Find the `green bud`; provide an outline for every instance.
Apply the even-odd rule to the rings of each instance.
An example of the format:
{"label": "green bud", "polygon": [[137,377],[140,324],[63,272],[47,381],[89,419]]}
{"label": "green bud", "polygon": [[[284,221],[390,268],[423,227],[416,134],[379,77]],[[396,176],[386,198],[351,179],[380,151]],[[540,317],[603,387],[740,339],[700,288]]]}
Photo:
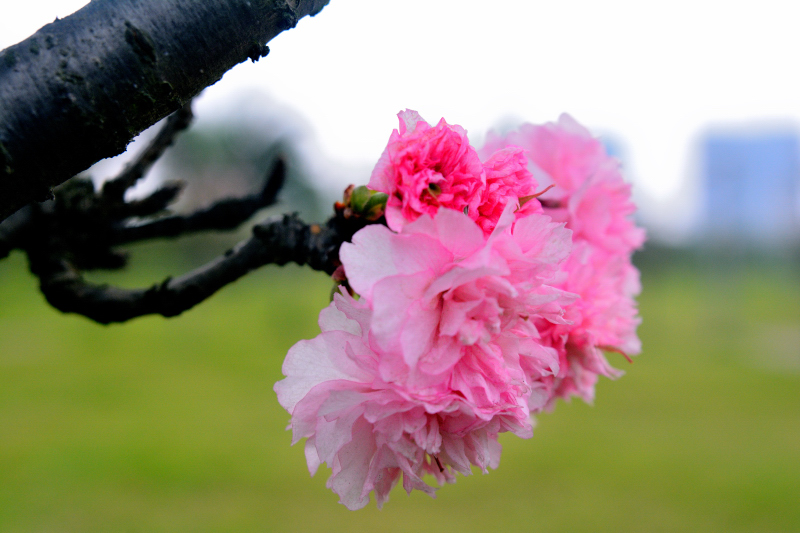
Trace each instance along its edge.
{"label": "green bud", "polygon": [[384,214],[387,200],[389,199],[387,193],[375,192],[370,197],[366,204],[363,212],[365,217],[369,220],[375,220]]}
{"label": "green bud", "polygon": [[372,192],[365,186],[359,186],[354,189],[351,195],[350,202],[350,206],[353,212],[360,214],[364,212],[367,204],[370,199]]}

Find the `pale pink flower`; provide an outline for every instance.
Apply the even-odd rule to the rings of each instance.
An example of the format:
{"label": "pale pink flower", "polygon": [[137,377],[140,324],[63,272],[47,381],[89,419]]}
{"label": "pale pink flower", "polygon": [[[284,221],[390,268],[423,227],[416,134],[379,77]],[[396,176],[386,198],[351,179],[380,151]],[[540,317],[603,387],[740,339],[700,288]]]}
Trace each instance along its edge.
{"label": "pale pink flower", "polygon": [[424,214],[397,234],[378,224],[361,229],[340,253],[350,285],[362,296],[358,301],[340,294],[320,316],[321,335],[309,341],[301,341],[290,350],[283,368],[286,378],[275,386],[281,404],[291,413],[294,442],[306,437],[306,457],[312,474],[323,461],[333,469],[328,484],[351,510],[365,506],[372,490],[380,507],[402,474],[404,488],[434,493],[421,477],[431,473],[439,483],[454,480],[454,471],[468,476],[471,465],[496,468],[499,458],[498,433],[509,431],[521,437],[531,437],[530,403],[542,407],[547,400],[541,394],[559,373],[557,352],[538,341],[537,319],[561,324],[563,308],[574,297],[545,284],[569,252],[570,232],[539,213],[515,221],[513,204],[508,204],[491,234],[486,238],[481,228],[464,213],[441,208],[433,218]]}
{"label": "pale pink flower", "polygon": [[635,329],[639,322],[633,297],[640,291],[638,273],[630,258],[645,236],[631,220],[630,188],[622,179],[617,161],[607,156],[601,144],[566,114],[555,124],[525,126],[504,138],[490,137],[480,156],[469,145],[464,130],[441,121],[433,128],[412,111],[405,111],[372,175],[369,187],[388,194],[386,217],[389,228],[373,224],[361,230],[339,250],[345,276],[360,298],[340,294],[320,315],[321,333],[315,339],[299,342],[289,351],[283,369],[286,378],[274,386],[280,402],[292,415],[293,443],[306,438],[306,457],[312,476],[322,462],[332,469],[328,484],[350,510],[366,506],[373,491],[379,508],[402,476],[404,489],[434,493],[422,478],[430,473],[439,484],[454,481],[456,471],[468,476],[472,466],[496,468],[499,460],[498,434],[507,431],[526,438],[532,435],[531,415],[552,405],[556,398],[578,395],[591,402],[597,375],[618,376],[605,359],[604,350],[635,354],[640,348]]}
{"label": "pale pink flower", "polygon": [[459,126],[447,124],[443,119],[435,126],[431,126],[421,118],[416,111],[407,110],[398,114],[400,124],[398,129],[392,132],[388,144],[373,171],[368,186],[372,190],[383,192],[389,195],[386,208],[386,219],[390,228],[398,232],[404,224],[415,220],[422,214],[434,215],[441,206],[469,213],[473,219],[477,217],[477,208],[485,182],[483,166],[475,150],[470,146],[465,130]]}
{"label": "pale pink flower", "polygon": [[340,496],[340,502],[353,511],[368,504],[370,492],[374,492],[378,508],[388,499],[389,492],[402,476],[405,490],[417,489],[433,496],[435,490],[421,479],[428,473],[440,483],[453,482],[455,470],[467,476],[473,463],[484,470],[499,465],[500,446],[497,442],[497,433],[510,430],[527,437],[531,431],[524,403],[499,406],[490,414],[476,408],[454,391],[436,394],[409,389],[401,383],[387,382],[380,377],[377,367],[381,356],[371,348],[369,338],[371,313],[365,303],[337,293],[333,303],[320,314],[321,334],[313,340],[299,342],[289,352],[282,370],[287,377],[275,385],[279,401],[292,415],[293,444],[306,437],[305,452],[310,472],[314,474],[322,462],[326,463],[332,470],[327,486]]}
{"label": "pale pink flower", "polygon": [[[422,388],[436,382],[450,371],[467,350],[480,349],[482,357],[493,357],[484,349],[501,335],[509,332],[524,339],[538,337],[532,321],[537,317],[560,323],[564,302],[572,299],[546,283],[568,254],[570,233],[545,216],[536,214],[514,221],[515,204],[509,204],[495,230],[486,238],[479,227],[463,213],[444,208],[433,217],[421,217],[397,234],[382,226],[370,226],[358,232],[351,243],[343,243],[340,254],[350,285],[369,305],[373,312],[371,339],[386,356],[381,361],[381,373],[387,379],[402,379]],[[494,396],[488,389],[480,394]]]}

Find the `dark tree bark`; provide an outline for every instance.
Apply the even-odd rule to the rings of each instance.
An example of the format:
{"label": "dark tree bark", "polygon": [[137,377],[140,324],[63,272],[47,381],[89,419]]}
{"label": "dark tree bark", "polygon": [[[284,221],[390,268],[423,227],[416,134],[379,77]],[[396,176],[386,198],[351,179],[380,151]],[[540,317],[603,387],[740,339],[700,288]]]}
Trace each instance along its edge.
{"label": "dark tree bark", "polygon": [[85,281],[81,273],[66,261],[49,255],[47,250],[40,256],[28,249],[32,271],[40,278],[42,292],[52,306],[66,313],[77,313],[102,324],[127,321],[144,315],[157,314],[167,317],[176,316],[202,302],[224,287],[255,269],[268,264],[282,265],[292,262],[332,274],[339,264],[338,253],[342,243],[351,239],[353,234],[368,222],[362,219],[347,219],[335,215],[324,226],[303,223],[296,214],[274,217],[253,227],[254,236],[240,243],[204,266],[177,278],[170,278],[146,288],[138,289],[126,289],[105,285],[97,285]]}
{"label": "dark tree bark", "polygon": [[[117,247],[136,241],[175,237],[196,232],[236,228],[261,209],[274,203],[284,181],[286,166],[280,155],[268,172],[261,190],[242,198],[224,198],[204,209],[185,215],[169,213],[169,205],[180,192],[182,184],[169,181],[147,197],[126,202],[125,195],[192,121],[191,98],[247,57],[254,61],[267,54],[266,41],[295,24],[300,17],[317,13],[329,0],[93,0],[88,6],[68,18],[43,27],[29,39],[0,52],[0,260],[16,248],[27,254],[31,272],[39,278],[41,291],[51,305],[64,312],[79,313],[99,323],[123,322],[147,314],[175,316],[203,301],[224,286],[262,265],[295,262],[331,274],[346,287],[338,255],[340,245],[366,224],[383,223],[384,196],[349,187],[326,224],[306,224],[295,215],[277,216],[253,227],[253,236],[204,266],[182,276],[136,290],[92,284],[83,277],[84,270],[124,268],[128,256]],[[160,131],[118,176],[97,189],[84,176],[62,183],[98,160],[120,153],[135,135],[172,112]]]}
{"label": "dark tree bark", "polygon": [[176,110],[235,65],[247,59],[256,60],[269,52],[264,44],[285,29],[292,28],[301,17],[318,13],[329,0],[96,0],[69,17],[47,25],[27,39],[0,52],[0,221],[30,202],[51,198],[51,189],[100,159],[120,154],[135,135]]}
{"label": "dark tree bark", "polygon": [[142,289],[127,289],[88,282],[83,275],[84,270],[124,268],[128,255],[116,248],[120,245],[145,240],[176,237],[197,232],[234,229],[261,209],[274,204],[285,180],[286,164],[280,155],[273,163],[260,190],[243,197],[222,199],[203,209],[186,215],[168,213],[168,206],[180,192],[181,183],[168,182],[145,198],[125,201],[125,194],[169,146],[176,135],[189,126],[192,117],[191,106],[187,104],[171,116],[145,149],[116,177],[97,190],[89,179],[77,177],[56,188],[54,200],[28,204],[0,224],[0,260],[16,248],[27,254],[31,272],[39,278],[41,291],[52,306],[66,313],[79,313],[101,324],[122,322],[148,314],[175,316],[205,300],[227,284],[266,264],[282,265],[292,262],[331,274],[337,282],[347,284],[339,268],[339,249],[342,243],[351,239],[354,233],[368,224],[384,222],[385,195],[370,193],[364,186],[355,193],[352,186],[347,189],[342,202],[334,203],[334,214],[324,225],[303,223],[295,214],[274,217],[254,226],[252,236],[205,265],[178,278],[170,278]]}
{"label": "dark tree bark", "polygon": [[182,190],[182,182],[166,182],[147,197],[126,201],[125,195],[168,148],[178,134],[190,125],[193,115],[190,101],[169,117],[149,143],[121,172],[97,190],[91,180],[78,176],[55,188],[53,200],[28,204],[0,223],[0,260],[16,248],[27,255],[31,272],[39,278],[41,291],[51,305],[65,313],[77,313],[102,324],[125,321],[148,314],[159,314],[166,317],[176,316],[210,297],[221,288],[263,265],[293,262],[330,274],[338,284],[349,290],[339,258],[339,247],[367,224],[385,224],[384,212],[387,195],[352,186],[346,188],[342,201],[334,204],[332,217],[324,224],[307,224],[293,214],[274,217],[252,227],[252,236],[205,265],[178,278],[170,278],[142,289],[127,289],[88,282],[82,272],[99,269],[122,269],[127,263],[127,254],[117,249],[121,245],[146,240],[177,237],[197,232],[233,229],[245,222],[258,211],[275,203],[285,181],[286,163],[280,154],[274,160],[260,189],[244,197],[221,199],[209,206],[189,214],[169,213],[169,205]]}

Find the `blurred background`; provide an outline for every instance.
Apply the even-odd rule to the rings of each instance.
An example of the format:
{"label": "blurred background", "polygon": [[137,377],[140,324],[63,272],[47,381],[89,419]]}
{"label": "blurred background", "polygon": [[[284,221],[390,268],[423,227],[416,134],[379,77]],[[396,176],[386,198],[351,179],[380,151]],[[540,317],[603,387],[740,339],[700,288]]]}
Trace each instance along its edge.
{"label": "blurred background", "polygon": [[[346,185],[366,183],[402,108],[417,109],[430,123],[442,118],[465,127],[477,146],[489,130],[554,120],[565,111],[590,128],[622,162],[651,239],[633,259],[642,272],[642,353],[632,365],[611,353],[611,363],[627,372],[623,379],[599,382],[594,407],[574,400],[540,416],[533,440],[505,438],[501,467],[487,476],[476,473],[440,490],[436,499],[395,491],[385,508],[348,512],[325,487],[326,471],[309,478],[301,447],[289,448],[288,418],[271,391],[286,352],[297,340],[317,335],[316,314],[327,303],[331,282],[324,275],[297,267],[261,268],[178,318],[146,317],[108,328],[49,308],[19,253],[0,262],[0,531],[406,531],[412,529],[447,531],[800,531],[800,96],[798,7],[788,2],[677,1],[662,5],[628,1],[504,2],[500,8],[442,0],[373,3],[366,0],[333,0],[320,14],[272,40],[268,58],[237,66],[196,100],[196,122],[140,186],[139,195],[164,179],[183,179],[190,183],[176,210],[188,210],[255,189],[278,153],[290,159],[290,176],[279,205],[258,216],[297,210],[308,220],[323,220]],[[199,266],[248,234],[243,230],[131,246],[132,265],[123,273],[92,273],[91,280],[140,287]],[[83,0],[33,0],[0,5],[0,49],[23,39],[44,24],[82,7]],[[99,163],[87,172],[98,182],[113,175],[154,131],[148,130],[121,157]]]}

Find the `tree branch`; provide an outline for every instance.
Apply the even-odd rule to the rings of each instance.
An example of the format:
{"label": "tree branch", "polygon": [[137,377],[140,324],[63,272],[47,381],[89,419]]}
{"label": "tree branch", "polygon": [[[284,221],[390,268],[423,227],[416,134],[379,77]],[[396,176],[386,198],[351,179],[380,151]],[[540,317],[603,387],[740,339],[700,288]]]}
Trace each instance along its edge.
{"label": "tree branch", "polygon": [[172,143],[176,135],[187,128],[191,124],[193,117],[191,100],[170,116],[166,122],[149,144],[132,162],[128,164],[118,176],[105,182],[102,189],[103,196],[110,200],[121,203],[124,199],[125,192],[147,173],[152,166]]}
{"label": "tree branch", "polygon": [[11,250],[22,247],[31,222],[32,210],[31,206],[27,206],[15,213],[0,224],[0,259],[7,257]]}
{"label": "tree branch", "polygon": [[281,156],[276,159],[260,191],[247,197],[223,199],[204,209],[188,215],[171,215],[131,225],[131,217],[146,217],[159,214],[177,195],[182,187],[168,183],[146,198],[125,202],[125,194],[147,171],[171,143],[175,135],[187,127],[192,117],[188,103],[172,116],[149,144],[118,177],[106,183],[98,193],[90,179],[78,176],[56,188],[54,200],[38,204],[31,203],[0,223],[0,259],[15,247],[26,251],[31,272],[39,278],[41,291],[51,305],[62,311],[81,314],[100,323],[122,322],[148,314],[175,316],[203,301],[221,288],[260,266],[293,262],[332,274],[341,266],[338,254],[341,245],[367,224],[384,222],[385,195],[350,186],[345,192],[343,201],[334,204],[334,215],[324,226],[304,224],[295,214],[272,218],[253,227],[253,236],[207,264],[176,279],[169,278],[148,288],[128,289],[90,283],[83,278],[82,270],[124,267],[128,256],[114,249],[117,245],[142,240],[176,236],[198,231],[236,228],[260,209],[273,204],[285,180],[286,166]]}
{"label": "tree branch", "polygon": [[177,109],[236,64],[249,58],[255,61],[269,51],[264,44],[283,30],[293,27],[301,17],[318,13],[329,0],[95,0],[69,17],[47,25],[27,39],[0,52],[0,221],[28,203],[51,198],[50,189],[85,169],[98,160],[121,153],[134,136]]}
{"label": "tree branch", "polygon": [[305,224],[295,214],[275,217],[253,227],[254,237],[240,243],[222,256],[187,274],[175,279],[168,278],[161,283],[144,289],[123,289],[111,286],[91,284],[85,281],[80,273],[63,259],[31,256],[31,268],[41,281],[41,290],[50,304],[61,311],[81,314],[100,323],[123,322],[139,316],[157,313],[166,317],[175,316],[203,301],[221,288],[257,268],[267,264],[282,265],[293,262],[332,274],[339,265],[338,251],[343,241],[350,240],[355,232],[369,222],[364,219],[347,219],[338,213],[323,227]]}
{"label": "tree branch", "polygon": [[111,238],[113,244],[123,244],[156,238],[175,237],[188,233],[211,230],[226,230],[236,228],[259,210],[273,204],[285,180],[286,166],[283,160],[278,158],[261,192],[241,198],[231,198],[219,200],[207,208],[185,216],[178,215],[164,217],[140,225],[116,227]]}
{"label": "tree branch", "polygon": [[[344,201],[335,204],[333,217],[323,226],[303,223],[296,214],[274,217],[253,227],[253,236],[202,267],[175,279],[169,278],[148,288],[126,289],[87,282],[82,273],[83,269],[120,268],[126,263],[126,255],[113,249],[118,244],[155,238],[172,237],[203,230],[235,228],[260,209],[273,203],[285,180],[286,168],[282,159],[278,158],[269,173],[262,190],[244,198],[222,200],[203,210],[187,215],[168,216],[133,226],[126,225],[128,216],[150,215],[164,208],[177,192],[178,188],[166,186],[145,199],[125,203],[123,188],[119,193],[95,192],[91,180],[76,178],[57,188],[55,200],[41,204],[30,204],[0,224],[0,258],[16,247],[27,253],[31,272],[39,278],[41,290],[48,302],[61,311],[81,314],[99,323],[123,322],[142,315],[159,314],[168,317],[177,315],[203,301],[221,288],[260,266],[292,262],[332,274],[340,265],[338,252],[342,243],[351,239],[353,234],[367,224],[384,222],[381,213],[363,201],[359,211],[353,209],[352,186],[345,191]],[[159,142],[154,142],[136,161],[144,160]],[[136,181],[123,177],[131,175],[126,170],[121,181],[130,186]]]}

